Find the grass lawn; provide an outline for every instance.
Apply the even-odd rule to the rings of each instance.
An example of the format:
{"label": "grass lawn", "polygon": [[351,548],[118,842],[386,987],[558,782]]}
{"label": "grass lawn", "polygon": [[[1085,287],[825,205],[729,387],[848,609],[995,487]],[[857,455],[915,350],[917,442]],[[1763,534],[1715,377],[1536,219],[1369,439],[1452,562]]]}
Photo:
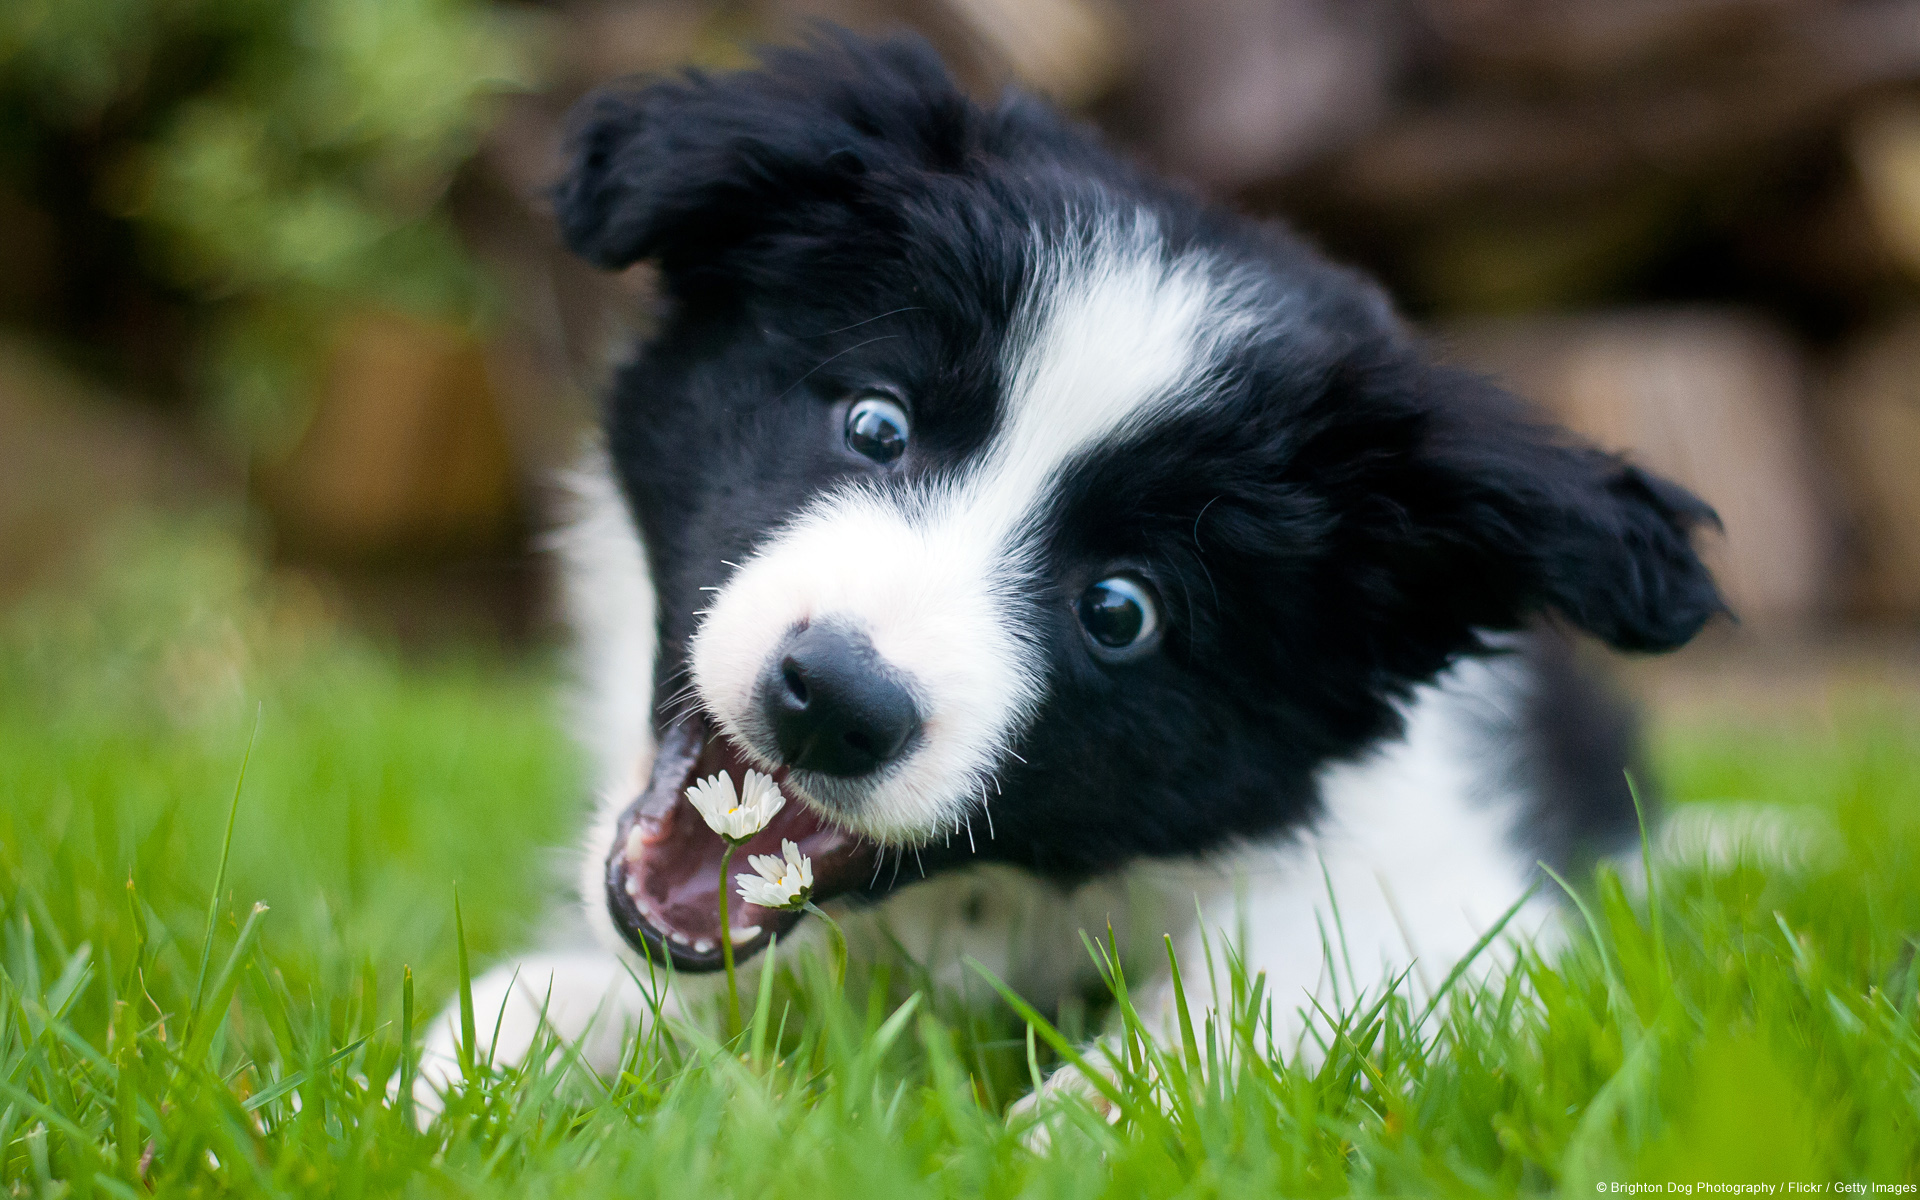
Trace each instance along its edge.
{"label": "grass lawn", "polygon": [[[622,1077],[601,1083],[569,1070],[564,1055],[527,1072],[484,1069],[425,1133],[386,1092],[420,1026],[458,991],[462,939],[476,969],[532,936],[580,806],[580,778],[560,732],[554,668],[471,655],[404,664],[341,633],[297,586],[266,583],[222,527],[172,523],[129,530],[97,581],[40,597],[0,626],[0,1192],[10,1195],[410,1194],[719,1197],[1482,1194],[1603,1191],[1611,1181],[1910,1182],[1920,1176],[1920,964],[1920,717],[1866,707],[1840,730],[1668,730],[1658,750],[1667,791],[1678,800],[1738,798],[1808,806],[1831,818],[1834,845],[1793,869],[1662,872],[1651,904],[1604,874],[1577,884],[1586,912],[1573,946],[1525,970],[1528,986],[1462,996],[1426,1042],[1397,997],[1352,1015],[1326,1061],[1306,1070],[1267,1053],[1267,997],[1256,980],[1185,1050],[1143,1056],[1121,1084],[1134,1119],[1111,1128],[1087,1116],[1035,1157],[999,1114],[1031,1072],[1025,1025],[1008,1010],[917,991],[910,963],[855,976],[836,994],[815,964],[782,974],[736,1047],[689,1028],[636,1043]],[[257,719],[258,733],[235,807],[235,785]]]}

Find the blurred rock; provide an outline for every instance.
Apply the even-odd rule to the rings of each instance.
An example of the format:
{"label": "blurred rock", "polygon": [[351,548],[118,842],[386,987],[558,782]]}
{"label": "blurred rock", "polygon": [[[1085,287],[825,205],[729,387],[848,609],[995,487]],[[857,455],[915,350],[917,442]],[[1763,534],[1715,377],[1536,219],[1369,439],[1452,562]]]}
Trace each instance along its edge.
{"label": "blurred rock", "polygon": [[1120,15],[1107,0],[940,0],[941,5],[1021,84],[1069,106],[1081,106],[1099,97],[1114,84],[1126,63],[1129,47]]}
{"label": "blurred rock", "polygon": [[1647,186],[1622,193],[1577,198],[1515,211],[1492,205],[1468,208],[1430,230],[1405,252],[1406,276],[1416,298],[1448,311],[1490,314],[1562,309],[1600,304],[1623,288],[1668,243],[1674,223],[1675,200],[1668,190]]}
{"label": "blurred rock", "polygon": [[1232,188],[1291,171],[1365,132],[1388,115],[1400,28],[1384,0],[1150,0],[1139,9],[1141,74],[1132,103],[1154,157],[1173,171],[1215,186]]}
{"label": "blurred rock", "polygon": [[0,339],[0,596],[11,597],[47,569],[65,564],[92,536],[126,510],[145,505],[187,505],[234,494],[233,486],[172,427],[150,413],[108,396],[23,340]]}
{"label": "blurred rock", "polygon": [[[1846,122],[1851,106],[1881,87],[1920,79],[1920,0],[1872,0],[1842,5],[1755,0],[1551,4],[1521,0],[1432,0],[1434,12],[1474,15],[1442,17],[1439,27],[1465,29],[1429,48],[1426,93],[1398,107],[1393,119],[1330,163],[1309,183],[1377,211],[1421,213],[1436,205],[1533,196],[1561,196],[1636,179],[1713,174],[1828,136]],[[1505,54],[1545,75],[1523,86],[1478,79],[1475,58]],[[1588,48],[1546,49],[1564,42],[1550,31],[1575,24],[1589,31],[1572,40]],[[1532,33],[1517,13],[1533,12]]]}
{"label": "blurred rock", "polygon": [[1535,81],[1589,79],[1701,54],[1777,31],[1783,17],[1826,5],[1824,0],[1414,0],[1414,7],[1463,71],[1499,79]]}
{"label": "blurred rock", "polygon": [[695,0],[616,0],[569,6],[564,41],[565,75],[583,86],[595,86],[637,73],[664,71],[698,59],[705,32],[715,24],[715,6]]}
{"label": "blurred rock", "polygon": [[1707,310],[1647,310],[1595,317],[1478,323],[1450,328],[1445,339],[1452,358],[1494,376],[1588,438],[1694,490],[1717,509],[1725,526],[1725,539],[1703,535],[1703,549],[1740,621],[1763,630],[1801,626],[1827,614],[1833,598],[1833,535],[1814,469],[1814,455],[1803,412],[1804,368],[1792,343],[1768,323],[1741,313]]}
{"label": "blurred rock", "polygon": [[1920,619],[1920,313],[1911,313],[1898,323],[1862,338],[1845,355],[1817,412],[1844,487],[1858,567],[1853,598],[1864,614],[1879,618]]}
{"label": "blurred rock", "polygon": [[1920,103],[1889,104],[1867,112],[1854,122],[1851,139],[1853,154],[1875,227],[1889,250],[1907,272],[1920,278]]}
{"label": "blurred rock", "polygon": [[365,313],[342,323],[337,331],[312,422],[291,456],[266,474],[263,490],[283,539],[298,552],[343,560],[472,552],[506,545],[517,529],[520,486],[483,347],[457,328],[395,313]]}

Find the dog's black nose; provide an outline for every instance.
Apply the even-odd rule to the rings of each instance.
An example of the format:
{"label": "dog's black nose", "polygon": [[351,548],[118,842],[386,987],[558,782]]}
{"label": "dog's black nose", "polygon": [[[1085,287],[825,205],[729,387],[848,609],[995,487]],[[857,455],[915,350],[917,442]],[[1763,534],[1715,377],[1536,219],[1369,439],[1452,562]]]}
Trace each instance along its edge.
{"label": "dog's black nose", "polygon": [[863,634],[829,623],[812,625],[793,635],[771,658],[762,684],[763,703],[783,760],[793,767],[846,777],[868,774],[901,752],[919,729],[922,719],[910,693]]}

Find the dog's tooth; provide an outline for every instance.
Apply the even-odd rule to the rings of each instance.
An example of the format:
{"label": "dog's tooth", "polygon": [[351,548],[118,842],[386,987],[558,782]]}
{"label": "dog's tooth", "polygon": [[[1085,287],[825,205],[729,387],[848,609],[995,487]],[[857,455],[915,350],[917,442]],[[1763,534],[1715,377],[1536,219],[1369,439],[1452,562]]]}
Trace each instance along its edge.
{"label": "dog's tooth", "polygon": [[635,861],[640,858],[646,843],[640,822],[630,828],[625,840],[623,854],[630,861]]}
{"label": "dog's tooth", "polygon": [[638,853],[636,846],[651,846],[660,844],[668,838],[672,831],[671,810],[665,814],[651,814],[643,816],[637,821],[628,839],[627,852],[630,857]]}
{"label": "dog's tooth", "polygon": [[641,884],[638,878],[632,875],[628,875],[624,884],[624,888],[630,899],[639,902],[642,896]]}
{"label": "dog's tooth", "polygon": [[715,943],[712,939],[702,938],[696,941],[691,945],[695,953],[702,954],[710,953],[715,948]]}
{"label": "dog's tooth", "polygon": [[684,945],[691,945],[691,940],[685,934],[678,931],[670,931],[668,934],[669,939],[677,944]]}
{"label": "dog's tooth", "polygon": [[763,928],[759,924],[742,927],[735,927],[729,930],[729,938],[736,947],[743,945],[759,935]]}

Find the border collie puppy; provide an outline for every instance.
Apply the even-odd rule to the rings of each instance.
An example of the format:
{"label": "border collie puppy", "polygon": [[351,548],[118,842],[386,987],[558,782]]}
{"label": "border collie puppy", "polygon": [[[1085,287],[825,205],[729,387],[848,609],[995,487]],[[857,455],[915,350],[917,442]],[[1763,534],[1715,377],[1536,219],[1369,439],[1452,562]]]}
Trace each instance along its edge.
{"label": "border collie puppy", "polygon": [[[566,544],[604,804],[586,849],[584,902],[601,949],[523,958],[479,984],[477,1012],[504,1015],[499,1054],[524,1054],[540,1014],[602,1067],[648,1009],[630,975],[672,961],[677,992],[707,990],[726,938],[746,962],[799,918],[735,901],[728,929],[716,910],[722,845],[685,798],[690,784],[716,773],[770,772],[788,803],[748,852],[795,841],[813,860],[817,894],[941,961],[979,956],[1042,1003],[1087,981],[1081,929],[1174,943],[1198,971],[1203,937],[1232,944],[1287,1008],[1350,999],[1413,966],[1413,985],[1432,987],[1529,888],[1539,863],[1606,848],[1632,825],[1627,722],[1573,668],[1553,624],[1632,652],[1681,646],[1723,605],[1689,538],[1713,513],[1687,491],[1540,424],[1486,381],[1437,365],[1372,282],[1325,261],[1285,229],[1235,216],[1140,172],[1043,104],[1017,94],[986,108],[963,96],[924,42],[831,36],[767,55],[761,68],[603,92],[582,102],[556,210],[568,247],[600,268],[655,263],[666,297],[657,328],[620,367],[605,400],[604,454],[580,481],[587,510]],[[1171,988],[1133,980],[1149,1019],[1170,1015]],[[1509,930],[1539,933],[1552,905],[1526,900]]]}

